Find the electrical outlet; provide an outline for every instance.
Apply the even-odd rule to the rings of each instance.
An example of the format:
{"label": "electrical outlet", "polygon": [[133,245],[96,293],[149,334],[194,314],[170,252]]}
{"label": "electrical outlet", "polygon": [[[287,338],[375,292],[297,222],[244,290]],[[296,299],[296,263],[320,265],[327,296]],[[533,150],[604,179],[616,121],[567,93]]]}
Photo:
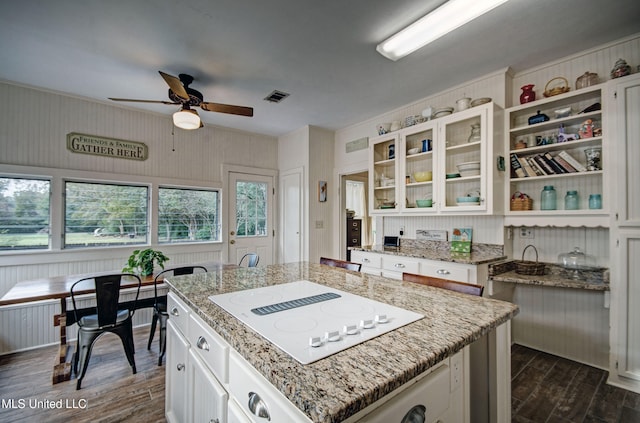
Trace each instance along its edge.
{"label": "electrical outlet", "polygon": [[534,239],[534,235],[533,230],[532,228],[526,228],[522,227],[524,228],[520,228],[520,238],[527,239]]}
{"label": "electrical outlet", "polygon": [[399,235],[402,236],[404,235],[404,226],[401,226],[399,231]]}

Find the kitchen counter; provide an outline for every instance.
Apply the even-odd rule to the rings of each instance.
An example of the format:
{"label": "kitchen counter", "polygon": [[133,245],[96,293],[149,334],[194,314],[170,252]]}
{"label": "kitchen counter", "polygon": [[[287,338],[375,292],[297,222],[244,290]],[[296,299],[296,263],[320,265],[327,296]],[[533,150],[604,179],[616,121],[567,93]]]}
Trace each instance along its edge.
{"label": "kitchen counter", "polygon": [[465,264],[476,265],[491,263],[500,261],[506,258],[501,249],[493,248],[483,248],[483,244],[473,244],[471,253],[456,253],[450,251],[450,243],[446,242],[440,242],[422,243],[411,240],[405,240],[406,245],[398,247],[384,247],[380,246],[366,247],[355,247],[349,248],[353,251],[361,251],[401,256]]}
{"label": "kitchen counter", "polygon": [[544,275],[527,275],[516,273],[515,268],[515,263],[512,261],[489,266],[489,277],[491,281],[519,284],[534,285],[561,288],[579,289],[597,291],[609,291],[609,274],[608,269],[602,268],[595,268],[592,270],[579,270],[577,279],[572,278],[572,271],[554,264],[546,263]]}
{"label": "kitchen counter", "polygon": [[[292,403],[306,414],[313,422],[324,423],[340,422],[375,402],[436,364],[514,317],[518,312],[518,307],[510,303],[479,297],[475,297],[430,287],[347,271],[313,263],[294,263],[254,268],[246,268],[175,277],[167,281],[171,289]],[[308,365],[302,365],[209,300],[208,296],[291,282],[306,280],[424,314],[423,319]]]}

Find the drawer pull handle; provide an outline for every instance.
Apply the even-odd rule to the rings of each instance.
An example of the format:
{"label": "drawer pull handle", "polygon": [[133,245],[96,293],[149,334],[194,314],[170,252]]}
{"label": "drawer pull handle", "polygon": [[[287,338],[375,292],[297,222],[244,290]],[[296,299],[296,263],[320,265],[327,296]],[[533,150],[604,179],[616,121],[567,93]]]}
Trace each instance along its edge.
{"label": "drawer pull handle", "polygon": [[394,266],[397,268],[405,268],[405,265],[402,263],[396,263]]}
{"label": "drawer pull handle", "polygon": [[197,340],[197,344],[196,344],[198,348],[207,351],[209,351],[209,345],[205,338],[201,336],[199,336]]}
{"label": "drawer pull handle", "polygon": [[184,370],[185,366],[183,363],[178,363],[176,367],[178,371],[180,371]]}
{"label": "drawer pull handle", "polygon": [[256,416],[261,418],[265,418],[270,422],[270,416],[269,411],[265,403],[256,392],[251,392],[247,395],[249,396],[248,405],[250,411]]}
{"label": "drawer pull handle", "polygon": [[177,307],[173,307],[171,310],[171,315],[175,316],[179,316],[179,309],[178,311]]}
{"label": "drawer pull handle", "polygon": [[370,263],[370,260],[368,258],[364,258],[363,257],[362,262],[366,263]]}
{"label": "drawer pull handle", "polygon": [[217,418],[213,419],[210,419],[209,423],[219,423],[219,419]]}
{"label": "drawer pull handle", "polygon": [[435,272],[439,275],[448,275],[451,273],[448,270],[444,269],[439,269]]}

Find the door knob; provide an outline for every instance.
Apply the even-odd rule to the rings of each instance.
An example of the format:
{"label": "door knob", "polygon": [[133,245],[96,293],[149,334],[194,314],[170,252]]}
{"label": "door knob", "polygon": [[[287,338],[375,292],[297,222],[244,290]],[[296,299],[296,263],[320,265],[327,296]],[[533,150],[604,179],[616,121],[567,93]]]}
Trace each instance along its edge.
{"label": "door knob", "polygon": [[235,244],[235,240],[230,240],[230,242],[229,240],[230,244]]}
{"label": "door knob", "polygon": [[233,235],[231,236],[235,235],[235,231],[232,230],[230,233],[230,235]]}

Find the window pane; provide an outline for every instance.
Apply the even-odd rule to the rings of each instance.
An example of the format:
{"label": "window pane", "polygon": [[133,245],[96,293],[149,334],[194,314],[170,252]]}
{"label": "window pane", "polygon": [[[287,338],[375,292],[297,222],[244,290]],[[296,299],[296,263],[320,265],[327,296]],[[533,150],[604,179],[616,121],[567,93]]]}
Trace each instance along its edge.
{"label": "window pane", "polygon": [[268,229],[266,226],[267,192],[267,183],[251,182],[238,181],[236,185],[236,219],[237,225],[236,232],[238,237],[265,236]]}
{"label": "window pane", "polygon": [[97,246],[118,245],[143,244],[147,243],[148,223],[148,187],[107,184],[71,182],[65,182],[65,236],[64,246],[68,248]]}
{"label": "window pane", "polygon": [[158,237],[160,243],[199,242],[220,241],[220,230],[219,195],[218,191],[165,188],[159,188],[159,215]]}
{"label": "window pane", "polygon": [[0,180],[0,250],[37,249],[45,249],[49,247],[50,199],[50,182],[46,180],[8,178],[3,177]]}

